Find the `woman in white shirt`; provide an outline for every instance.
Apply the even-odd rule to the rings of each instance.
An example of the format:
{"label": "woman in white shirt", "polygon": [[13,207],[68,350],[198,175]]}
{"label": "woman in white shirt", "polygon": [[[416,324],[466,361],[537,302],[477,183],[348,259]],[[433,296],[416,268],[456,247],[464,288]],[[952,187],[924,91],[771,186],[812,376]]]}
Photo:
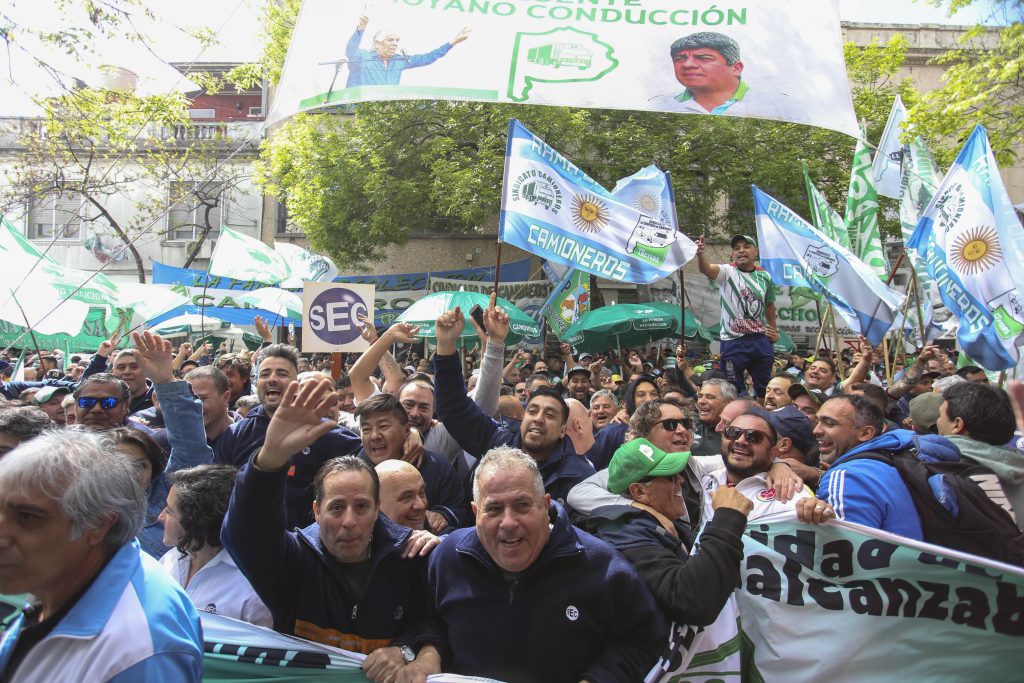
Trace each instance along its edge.
{"label": "woman in white shirt", "polygon": [[173,547],[159,561],[186,591],[198,609],[272,628],[272,616],[220,542],[220,530],[227,508],[237,471],[234,467],[223,465],[202,465],[189,469],[176,471],[170,475],[171,484],[165,508],[159,517],[164,524],[164,544]]}

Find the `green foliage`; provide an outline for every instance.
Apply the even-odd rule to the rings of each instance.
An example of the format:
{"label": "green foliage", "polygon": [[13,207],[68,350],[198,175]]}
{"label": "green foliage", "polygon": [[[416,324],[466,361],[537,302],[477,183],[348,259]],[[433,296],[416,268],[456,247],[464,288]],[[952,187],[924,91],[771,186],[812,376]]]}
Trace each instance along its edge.
{"label": "green foliage", "polygon": [[254,87],[262,83],[265,74],[269,85],[276,85],[280,80],[288,48],[301,4],[301,0],[266,0],[262,8],[264,32],[260,59],[255,63],[244,64],[229,72],[228,79],[242,89]]}
{"label": "green foliage", "polygon": [[[364,268],[416,233],[454,234],[495,231],[497,225],[508,120],[515,117],[606,187],[652,163],[672,173],[681,230],[692,236],[703,234],[718,238],[750,229],[753,213],[751,187],[753,183],[805,215],[807,205],[800,163],[806,159],[816,183],[835,207],[844,207],[855,140],[828,130],[774,121],[625,111],[452,102],[392,102],[356,105],[348,113],[297,116],[274,130],[264,145],[256,179],[266,192],[286,201],[289,219],[307,234],[314,248],[329,254],[342,268]],[[908,81],[893,78],[908,49],[904,38],[882,45],[846,48],[857,114],[868,122],[870,138],[877,141],[897,92],[912,104],[917,95]],[[882,223],[883,232],[898,232],[898,225]]]}
{"label": "green foliage", "polygon": [[993,49],[971,48],[972,42],[983,38],[988,31],[979,26],[965,34],[961,41],[962,49],[949,52],[939,58],[939,62],[948,66],[942,87],[927,94],[910,113],[912,131],[938,143],[931,148],[941,168],[948,166],[974,127],[980,123],[986,127],[993,150],[999,163],[1006,166],[1015,163],[1019,155],[1017,148],[1024,136],[1024,25],[1018,21],[999,31],[997,43]]}

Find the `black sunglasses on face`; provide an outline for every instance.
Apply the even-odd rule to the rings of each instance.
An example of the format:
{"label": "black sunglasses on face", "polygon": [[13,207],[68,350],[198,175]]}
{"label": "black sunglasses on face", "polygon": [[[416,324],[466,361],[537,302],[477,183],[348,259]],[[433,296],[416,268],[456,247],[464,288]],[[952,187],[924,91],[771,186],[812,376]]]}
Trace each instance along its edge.
{"label": "black sunglasses on face", "polygon": [[774,443],[769,433],[754,429],[744,429],[733,426],[728,426],[723,431],[723,436],[730,440],[737,440],[742,434],[747,442],[752,445],[756,445],[768,439],[770,443]]}
{"label": "black sunglasses on face", "polygon": [[105,397],[101,398],[91,397],[79,397],[77,400],[78,407],[84,409],[92,409],[98,402],[103,410],[108,410],[115,408],[121,401],[121,399],[116,397]]}
{"label": "black sunglasses on face", "polygon": [[652,426],[662,425],[665,430],[672,432],[676,431],[679,425],[682,425],[685,429],[690,430],[692,426],[690,419],[686,418],[670,418],[656,422]]}

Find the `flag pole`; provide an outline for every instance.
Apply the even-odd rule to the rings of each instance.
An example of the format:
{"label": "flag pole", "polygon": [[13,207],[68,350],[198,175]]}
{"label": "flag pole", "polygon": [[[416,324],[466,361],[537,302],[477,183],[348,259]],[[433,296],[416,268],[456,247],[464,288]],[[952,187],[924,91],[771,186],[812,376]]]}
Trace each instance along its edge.
{"label": "flag pole", "polygon": [[40,360],[40,369],[42,368],[41,361],[41,352],[32,326],[29,322],[26,314],[15,294],[12,291],[12,298],[22,315],[36,351],[37,356]]}
{"label": "flag pole", "polygon": [[918,321],[920,330],[922,348],[927,345],[927,341],[924,322],[919,283],[915,269],[911,269],[911,281],[913,289]]}
{"label": "flag pole", "polygon": [[496,243],[496,259],[494,281],[494,292],[497,293],[500,279],[501,257],[501,251],[502,243],[499,239]]}

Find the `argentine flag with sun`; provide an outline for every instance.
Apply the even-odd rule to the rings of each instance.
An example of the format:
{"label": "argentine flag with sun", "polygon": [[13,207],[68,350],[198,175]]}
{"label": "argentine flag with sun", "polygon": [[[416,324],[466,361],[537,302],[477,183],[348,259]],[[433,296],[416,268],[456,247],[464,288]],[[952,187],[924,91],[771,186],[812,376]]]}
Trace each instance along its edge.
{"label": "argentine flag with sun", "polygon": [[513,119],[510,123],[503,186],[499,239],[548,260],[609,279],[637,283],[650,283],[672,274],[696,255],[696,244],[677,230],[670,187],[665,173],[652,165],[620,182],[614,193],[608,191],[558,152]]}
{"label": "argentine flag with sun", "polygon": [[908,247],[920,255],[937,286],[943,301],[960,321],[958,336],[961,348],[987,370],[1004,370],[1015,366],[1019,358],[1019,346],[1024,343],[1024,232],[1003,184],[984,127],[977,126],[932,198],[908,243]]}

